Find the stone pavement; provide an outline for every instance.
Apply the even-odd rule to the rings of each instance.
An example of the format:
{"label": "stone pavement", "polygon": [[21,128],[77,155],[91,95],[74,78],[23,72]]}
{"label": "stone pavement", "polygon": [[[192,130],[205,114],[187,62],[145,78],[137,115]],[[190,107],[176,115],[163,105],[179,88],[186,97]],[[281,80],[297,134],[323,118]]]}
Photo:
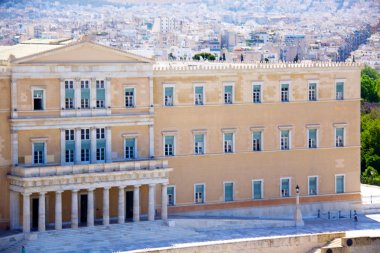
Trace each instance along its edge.
{"label": "stone pavement", "polygon": [[[203,229],[201,230],[166,226],[162,221],[143,221],[138,223],[114,224],[108,227],[102,226],[96,226],[91,228],[85,227],[77,229],[65,229],[61,231],[56,231],[36,232],[39,239],[23,241],[27,253],[40,252],[46,253],[55,252],[60,253],[89,252],[93,253],[106,252],[127,251],[131,250],[162,247],[166,247],[174,245],[198,242],[217,241],[244,238],[252,238],[290,235],[353,230],[357,233],[361,230],[371,230],[380,232],[380,213],[375,215],[359,216],[359,222],[355,222],[350,219],[332,220],[312,219],[305,220],[305,226],[300,228],[294,227],[272,228],[239,228],[239,225],[235,228],[212,230]],[[21,244],[7,250],[6,253],[21,252]]]}

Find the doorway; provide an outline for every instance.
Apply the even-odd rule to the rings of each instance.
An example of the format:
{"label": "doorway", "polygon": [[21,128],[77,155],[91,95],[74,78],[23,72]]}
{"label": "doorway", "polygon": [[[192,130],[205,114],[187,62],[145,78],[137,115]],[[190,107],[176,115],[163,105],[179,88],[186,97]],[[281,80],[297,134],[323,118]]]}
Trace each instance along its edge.
{"label": "doorway", "polygon": [[39,198],[33,198],[32,201],[32,229],[38,229],[38,225],[39,211]]}
{"label": "doorway", "polygon": [[126,194],[126,218],[129,219],[133,218],[133,191],[127,191]]}
{"label": "doorway", "polygon": [[86,194],[81,194],[80,197],[80,223],[83,224],[87,224],[87,218],[88,200],[88,195]]}

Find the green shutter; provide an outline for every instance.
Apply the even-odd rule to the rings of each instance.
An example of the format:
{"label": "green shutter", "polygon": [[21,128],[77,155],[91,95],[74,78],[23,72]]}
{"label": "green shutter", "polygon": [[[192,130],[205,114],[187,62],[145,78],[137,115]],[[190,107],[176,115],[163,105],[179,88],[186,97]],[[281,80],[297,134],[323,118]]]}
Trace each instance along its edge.
{"label": "green shutter", "polygon": [[224,136],[224,140],[227,141],[232,141],[233,139],[233,133],[225,133]]}
{"label": "green shutter", "polygon": [[196,87],[195,88],[195,93],[198,94],[203,94],[203,87],[202,86],[198,86]]}
{"label": "green shutter", "polygon": [[125,93],[128,93],[126,92],[130,93],[134,93],[134,88],[125,88]]}
{"label": "green shutter", "polygon": [[281,137],[289,137],[289,130],[282,130],[281,133]]}
{"label": "green shutter", "polygon": [[261,181],[254,181],[253,186],[254,195],[254,199],[260,199],[262,198],[261,187],[262,187],[261,185]]}
{"label": "green shutter", "polygon": [[135,138],[126,138],[125,141],[125,146],[128,147],[134,147],[135,145]]}
{"label": "green shutter", "polygon": [[289,193],[289,179],[283,179],[282,182],[282,190],[287,190]]}
{"label": "green shutter", "polygon": [[336,85],[336,92],[343,92],[344,87],[344,83],[342,82],[338,82]]}
{"label": "green shutter", "polygon": [[173,97],[173,87],[165,87],[165,96],[168,96]]}
{"label": "green shutter", "polygon": [[261,86],[259,85],[254,85],[253,87],[253,91],[258,92],[261,90]]}
{"label": "green shutter", "polygon": [[196,190],[195,188],[196,192],[201,192],[202,194],[202,198],[204,198],[204,185],[196,185]]}
{"label": "green shutter", "polygon": [[233,88],[234,87],[230,85],[226,85],[225,87],[224,85],[224,92],[227,93],[232,93]]}
{"label": "green shutter", "polygon": [[34,151],[44,151],[44,143],[35,143],[33,144],[34,146]]}
{"label": "green shutter", "polygon": [[167,194],[175,195],[174,194],[174,187],[168,187],[167,190]]}
{"label": "green shutter", "polygon": [[336,192],[339,193],[343,193],[344,191],[344,176],[337,176],[336,179]]}
{"label": "green shutter", "polygon": [[90,89],[86,89],[88,88],[84,89],[81,89],[81,99],[90,99]]}
{"label": "green shutter", "polygon": [[65,89],[65,98],[74,98],[75,94],[74,89]]}
{"label": "green shutter", "polygon": [[317,191],[316,186],[317,182],[316,181],[316,177],[310,177],[309,180],[309,194],[314,193],[312,194],[316,194],[316,189]]}
{"label": "green shutter", "polygon": [[65,141],[65,149],[68,150],[75,150],[75,141]]}
{"label": "green shutter", "polygon": [[289,84],[281,84],[281,88],[284,89],[288,89],[289,88]]}
{"label": "green shutter", "polygon": [[317,130],[315,129],[309,129],[309,139],[311,139],[316,140]]}
{"label": "green shutter", "polygon": [[203,144],[204,140],[204,135],[202,134],[196,134],[195,137],[195,142],[202,142]]}
{"label": "green shutter", "polygon": [[174,145],[174,136],[165,136],[165,144],[172,145]]}
{"label": "green shutter", "polygon": [[261,140],[261,132],[257,131],[256,131],[254,132],[253,133],[253,139],[256,140]]}
{"label": "green shutter", "polygon": [[310,91],[311,90],[315,90],[316,88],[316,84],[314,83],[310,83],[309,86]]}
{"label": "green shutter", "polygon": [[343,138],[343,133],[344,129],[342,128],[336,128],[336,136],[339,137],[337,136],[342,136]]}
{"label": "green shutter", "polygon": [[99,100],[105,100],[105,89],[96,89],[96,99]]}
{"label": "green shutter", "polygon": [[33,92],[33,96],[38,98],[42,98],[43,96],[43,90],[34,90]]}
{"label": "green shutter", "polygon": [[225,201],[232,201],[233,199],[233,183],[225,183]]}
{"label": "green shutter", "polygon": [[91,147],[91,141],[89,140],[81,140],[81,149],[89,149],[90,151]]}
{"label": "green shutter", "polygon": [[96,147],[99,148],[105,148],[106,146],[106,140],[102,139],[103,140],[96,140]]}

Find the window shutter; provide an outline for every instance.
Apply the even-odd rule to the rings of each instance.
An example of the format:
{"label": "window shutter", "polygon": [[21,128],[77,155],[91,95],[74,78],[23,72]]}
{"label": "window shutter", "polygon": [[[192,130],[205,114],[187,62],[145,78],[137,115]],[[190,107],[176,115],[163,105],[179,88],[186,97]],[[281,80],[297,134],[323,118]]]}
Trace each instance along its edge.
{"label": "window shutter", "polygon": [[175,195],[174,194],[174,187],[168,187],[167,190],[167,194]]}
{"label": "window shutter", "polygon": [[195,88],[195,93],[198,94],[203,94],[203,87],[202,86],[198,86],[196,87]]}
{"label": "window shutter", "polygon": [[316,139],[316,134],[317,130],[315,129],[309,129],[309,139],[317,140]]}
{"label": "window shutter", "polygon": [[201,192],[204,197],[204,191],[203,193],[204,189],[204,185],[196,185],[196,192]]}
{"label": "window shutter", "polygon": [[81,149],[89,149],[90,150],[91,145],[91,141],[89,140],[82,140],[81,143]]}
{"label": "window shutter", "polygon": [[289,179],[283,179],[282,182],[282,189],[285,190],[289,190]]}
{"label": "window shutter", "polygon": [[343,92],[344,86],[343,82],[338,82],[336,85],[336,92]]}
{"label": "window shutter", "polygon": [[283,89],[288,89],[289,88],[289,84],[282,84],[281,87]]}
{"label": "window shutter", "polygon": [[90,89],[86,88],[82,88],[84,89],[81,89],[81,99],[90,99]]}
{"label": "window shutter", "polygon": [[260,199],[262,197],[261,194],[262,196],[261,191],[261,181],[255,181],[254,184],[254,199]]}
{"label": "window shutter", "polygon": [[343,193],[344,191],[343,180],[343,176],[337,176],[336,178],[337,182],[336,183],[337,193]]}
{"label": "window shutter", "polygon": [[65,141],[65,149],[68,150],[75,150],[75,141]]}
{"label": "window shutter", "polygon": [[173,97],[173,87],[166,87],[165,90],[165,96],[168,96]]}
{"label": "window shutter", "polygon": [[195,135],[195,142],[202,142],[203,144],[204,140],[204,135],[202,134],[199,134]]}
{"label": "window shutter", "polygon": [[253,139],[257,140],[261,140],[261,132],[257,131],[255,132],[253,132]]}
{"label": "window shutter", "polygon": [[233,199],[233,183],[225,183],[225,200],[228,201],[232,201]]}
{"label": "window shutter", "polygon": [[46,144],[42,143],[35,143],[33,144],[34,146],[34,151],[44,151],[44,145]]}
{"label": "window shutter", "polygon": [[133,94],[134,93],[134,89],[132,88],[125,88],[125,93],[132,93]]}
{"label": "window shutter", "polygon": [[343,138],[343,133],[344,129],[342,128],[336,128],[336,136],[339,137],[337,136],[342,136]]}
{"label": "window shutter", "polygon": [[106,141],[103,139],[99,139],[101,140],[96,140],[96,147],[99,148],[105,148],[106,144]]}
{"label": "window shutter", "polygon": [[99,100],[105,100],[105,89],[96,89],[96,99]]}
{"label": "window shutter", "polygon": [[125,146],[128,147],[134,147],[135,145],[135,138],[126,138],[125,141]]}
{"label": "window shutter", "polygon": [[284,137],[289,137],[289,130],[282,130],[281,132],[281,136]]}
{"label": "window shutter", "polygon": [[261,88],[261,86],[259,85],[255,85],[254,84],[253,89],[255,92],[259,92]]}
{"label": "window shutter", "polygon": [[225,133],[224,136],[225,141],[232,141],[233,139],[233,133]]}
{"label": "window shutter", "polygon": [[172,145],[174,144],[174,136],[165,136],[165,144]]}
{"label": "window shutter", "polygon": [[34,90],[33,93],[34,98],[42,98],[43,96],[43,90]]}
{"label": "window shutter", "polygon": [[232,93],[233,87],[230,85],[226,85],[228,86],[224,86],[224,92],[227,93]]}

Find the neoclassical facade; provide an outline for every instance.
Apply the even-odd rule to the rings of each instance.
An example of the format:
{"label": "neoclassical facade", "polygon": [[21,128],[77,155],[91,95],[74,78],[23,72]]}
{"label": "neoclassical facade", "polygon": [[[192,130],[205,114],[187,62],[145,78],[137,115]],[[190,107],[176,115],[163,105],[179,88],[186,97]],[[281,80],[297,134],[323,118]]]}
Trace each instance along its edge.
{"label": "neoclassical facade", "polygon": [[195,62],[155,62],[151,59],[86,41],[63,45],[47,45],[36,52],[29,47],[8,50],[0,49],[1,70],[0,75],[0,163],[1,173],[0,220],[3,228],[41,231],[66,227],[90,226],[130,221],[167,219],[168,215],[222,215],[260,217],[282,216],[287,218],[293,211],[296,184],[300,187],[301,203],[306,216],[316,214],[317,210],[344,210],[360,208],[360,72],[362,65],[355,63],[246,63],[242,64]]}

